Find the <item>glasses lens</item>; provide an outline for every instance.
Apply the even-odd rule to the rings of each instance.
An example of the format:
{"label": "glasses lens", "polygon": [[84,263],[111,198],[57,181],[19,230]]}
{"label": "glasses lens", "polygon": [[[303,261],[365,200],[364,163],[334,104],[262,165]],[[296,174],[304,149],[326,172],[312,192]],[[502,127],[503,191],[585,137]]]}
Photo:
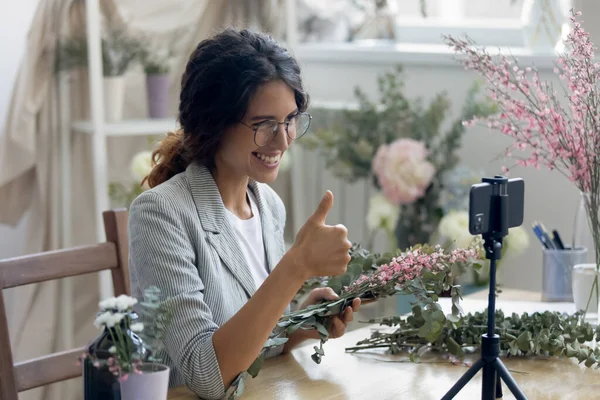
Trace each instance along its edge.
{"label": "glasses lens", "polygon": [[288,134],[290,138],[294,140],[299,138],[304,135],[307,131],[310,125],[311,119],[309,115],[304,113],[300,113],[291,119],[288,129]]}
{"label": "glasses lens", "polygon": [[262,123],[256,131],[255,140],[257,146],[264,146],[268,144],[272,140],[275,135],[277,125],[275,121],[267,121]]}

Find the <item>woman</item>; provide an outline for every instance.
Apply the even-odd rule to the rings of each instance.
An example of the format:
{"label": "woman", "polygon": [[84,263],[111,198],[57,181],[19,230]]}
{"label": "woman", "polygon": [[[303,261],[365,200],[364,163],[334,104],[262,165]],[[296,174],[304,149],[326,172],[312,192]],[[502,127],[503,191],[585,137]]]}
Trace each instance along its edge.
{"label": "woman", "polygon": [[[200,43],[190,58],[182,78],[179,111],[180,131],[168,135],[154,154],[156,165],[147,178],[151,188],[136,199],[130,209],[130,271],[133,295],[138,297],[146,287],[154,285],[160,288],[173,315],[165,339],[165,361],[172,369],[170,386],[186,385],[202,398],[220,398],[238,382],[238,378],[255,360],[276,324],[303,283],[311,277],[339,275],[345,272],[349,259],[350,243],[344,226],[327,226],[325,220],[334,196],[327,191],[317,209],[301,229],[289,251],[285,251],[283,236],[286,214],[282,201],[267,184],[277,178],[279,162],[292,142],[306,132],[311,118],[306,113],[308,97],[303,88],[298,64],[291,55],[267,35],[230,29]],[[356,298],[352,305],[330,323],[330,334],[333,338],[341,336],[361,302]],[[307,338],[318,338],[317,333],[299,330],[290,335],[288,342],[273,353],[287,352]],[[330,289],[319,289],[310,293],[304,306],[337,298]]]}

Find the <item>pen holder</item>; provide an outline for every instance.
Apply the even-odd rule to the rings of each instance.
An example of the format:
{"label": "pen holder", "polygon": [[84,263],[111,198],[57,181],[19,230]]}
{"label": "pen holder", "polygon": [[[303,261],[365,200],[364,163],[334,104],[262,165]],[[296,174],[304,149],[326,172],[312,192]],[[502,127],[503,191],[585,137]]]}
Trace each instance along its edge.
{"label": "pen holder", "polygon": [[542,301],[549,302],[573,302],[572,277],[573,266],[585,262],[587,254],[587,249],[582,247],[573,249],[568,247],[563,250],[551,249],[543,249],[543,272]]}

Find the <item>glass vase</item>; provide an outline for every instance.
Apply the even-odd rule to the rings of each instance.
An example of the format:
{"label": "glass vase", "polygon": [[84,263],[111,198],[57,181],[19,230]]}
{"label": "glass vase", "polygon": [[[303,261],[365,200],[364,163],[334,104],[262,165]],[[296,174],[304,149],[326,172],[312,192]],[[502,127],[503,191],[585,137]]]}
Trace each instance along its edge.
{"label": "glass vase", "polygon": [[[109,350],[115,344],[113,340],[114,334],[114,330],[105,327],[103,331],[88,345],[87,350],[89,356],[83,361],[84,400],[121,400],[121,392],[120,388],[119,377],[113,374],[106,365],[94,365],[94,359],[105,361],[114,356]],[[136,313],[131,313],[128,320],[126,317],[121,323],[120,327],[125,333],[132,353],[139,353],[144,360],[148,352],[141,338],[129,329],[130,321],[137,319]]]}
{"label": "glass vase", "polygon": [[[574,248],[587,248],[587,260],[580,264],[574,265],[573,276],[573,295],[580,300],[575,302],[580,310],[585,303],[586,319],[595,322],[600,318],[600,313],[598,313],[598,304],[600,300],[600,293],[598,260],[600,252],[600,227],[598,211],[598,196],[594,196],[589,193],[581,192],[580,199],[576,212],[573,229],[573,235],[572,239]],[[585,286],[582,282],[588,282]]]}

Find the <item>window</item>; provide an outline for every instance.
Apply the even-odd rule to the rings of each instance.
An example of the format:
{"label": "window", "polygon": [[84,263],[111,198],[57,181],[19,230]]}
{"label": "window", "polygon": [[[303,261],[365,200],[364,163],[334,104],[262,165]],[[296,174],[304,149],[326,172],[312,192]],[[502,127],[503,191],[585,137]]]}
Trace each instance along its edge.
{"label": "window", "polygon": [[[467,34],[479,44],[493,46],[526,47],[523,29],[522,14],[524,0],[326,0],[296,0],[297,16],[297,34],[299,43],[352,43],[364,45],[369,43],[416,44],[442,45],[441,36],[445,34],[460,35]],[[572,0],[537,0],[541,3],[556,5],[557,1],[561,3],[559,13],[566,16]],[[387,13],[376,13],[376,3],[385,5]]]}

